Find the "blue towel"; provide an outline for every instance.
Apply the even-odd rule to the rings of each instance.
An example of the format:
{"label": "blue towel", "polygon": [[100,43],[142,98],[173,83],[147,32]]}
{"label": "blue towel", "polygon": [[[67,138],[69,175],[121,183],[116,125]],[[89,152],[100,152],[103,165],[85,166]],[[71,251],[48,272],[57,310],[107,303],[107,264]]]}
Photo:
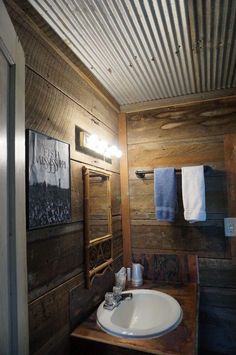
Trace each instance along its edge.
{"label": "blue towel", "polygon": [[154,195],[155,209],[156,219],[164,221],[174,221],[177,207],[177,194],[176,181],[175,168],[159,168],[154,170]]}

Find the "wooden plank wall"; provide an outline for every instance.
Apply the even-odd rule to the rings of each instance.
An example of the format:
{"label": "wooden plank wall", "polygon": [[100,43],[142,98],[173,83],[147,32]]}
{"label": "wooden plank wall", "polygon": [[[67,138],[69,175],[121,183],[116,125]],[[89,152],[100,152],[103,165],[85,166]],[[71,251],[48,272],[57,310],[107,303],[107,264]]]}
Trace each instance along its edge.
{"label": "wooden plank wall", "polygon": [[[224,154],[224,134],[236,133],[236,98],[231,98],[180,106],[172,106],[151,111],[128,114],[127,119],[130,210],[131,218],[131,238],[133,254],[183,253],[199,255],[201,296],[200,301],[200,344],[201,353],[205,354],[209,351],[227,354],[236,353],[236,309],[235,305],[236,289],[236,267],[232,264],[229,243],[224,236],[223,223],[223,218],[227,216],[227,196]],[[147,175],[145,179],[140,179],[135,176],[135,170],[169,166],[178,167],[201,164],[212,166],[212,172],[206,178],[206,191],[207,221],[191,225],[184,220],[181,193],[181,176],[177,177],[178,189],[179,212],[174,223],[160,222],[155,219],[153,197],[153,175]]]}
{"label": "wooden plank wall", "polygon": [[[113,282],[113,273],[105,273],[94,285],[91,290],[86,290],[84,286],[83,237],[83,200],[82,165],[95,166],[112,172],[111,184],[112,188],[112,222],[114,241],[114,250],[115,268],[119,268],[122,261],[122,239],[121,230],[119,162],[114,159],[112,165],[87,155],[81,153],[75,150],[75,125],[79,126],[92,133],[96,133],[110,143],[118,144],[118,112],[101,96],[82,79],[70,61],[59,55],[53,42],[56,37],[48,27],[29,7],[19,6],[12,1],[6,1],[8,10],[24,50],[26,59],[26,127],[30,128],[66,142],[70,144],[71,152],[71,181],[72,223],[30,231],[27,235],[29,309],[30,331],[30,354],[45,355],[49,354],[58,355],[69,354],[69,335],[72,327],[100,302],[105,292]],[[24,0],[17,3],[24,4]]]}

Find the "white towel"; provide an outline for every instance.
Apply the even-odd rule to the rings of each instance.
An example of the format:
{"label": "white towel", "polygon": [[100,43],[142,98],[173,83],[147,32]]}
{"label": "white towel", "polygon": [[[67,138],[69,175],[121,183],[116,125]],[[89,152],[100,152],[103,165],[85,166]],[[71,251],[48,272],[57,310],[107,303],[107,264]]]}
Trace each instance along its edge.
{"label": "white towel", "polygon": [[206,221],[206,215],[205,192],[204,166],[200,165],[202,166],[198,166],[184,167],[182,169],[182,194],[184,210],[184,218],[191,223],[202,221]]}

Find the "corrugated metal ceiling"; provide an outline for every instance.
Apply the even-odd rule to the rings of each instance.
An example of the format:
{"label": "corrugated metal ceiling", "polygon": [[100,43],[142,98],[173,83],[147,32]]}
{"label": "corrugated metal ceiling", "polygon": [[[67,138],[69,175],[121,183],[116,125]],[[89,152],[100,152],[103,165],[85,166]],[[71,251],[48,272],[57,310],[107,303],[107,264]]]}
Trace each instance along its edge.
{"label": "corrugated metal ceiling", "polygon": [[226,88],[232,88],[236,86],[236,0],[52,0],[28,0],[66,43],[121,105],[204,92]]}

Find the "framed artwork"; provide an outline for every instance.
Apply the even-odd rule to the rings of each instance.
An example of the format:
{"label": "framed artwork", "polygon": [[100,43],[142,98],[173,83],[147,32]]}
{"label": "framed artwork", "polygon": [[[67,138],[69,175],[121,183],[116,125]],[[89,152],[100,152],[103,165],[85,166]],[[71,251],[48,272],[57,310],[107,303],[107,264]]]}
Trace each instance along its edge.
{"label": "framed artwork", "polygon": [[28,166],[27,198],[27,207],[28,229],[34,229],[46,226],[67,223],[71,221],[71,202],[70,179],[70,146],[66,143],[32,130],[27,130],[27,162]]}

